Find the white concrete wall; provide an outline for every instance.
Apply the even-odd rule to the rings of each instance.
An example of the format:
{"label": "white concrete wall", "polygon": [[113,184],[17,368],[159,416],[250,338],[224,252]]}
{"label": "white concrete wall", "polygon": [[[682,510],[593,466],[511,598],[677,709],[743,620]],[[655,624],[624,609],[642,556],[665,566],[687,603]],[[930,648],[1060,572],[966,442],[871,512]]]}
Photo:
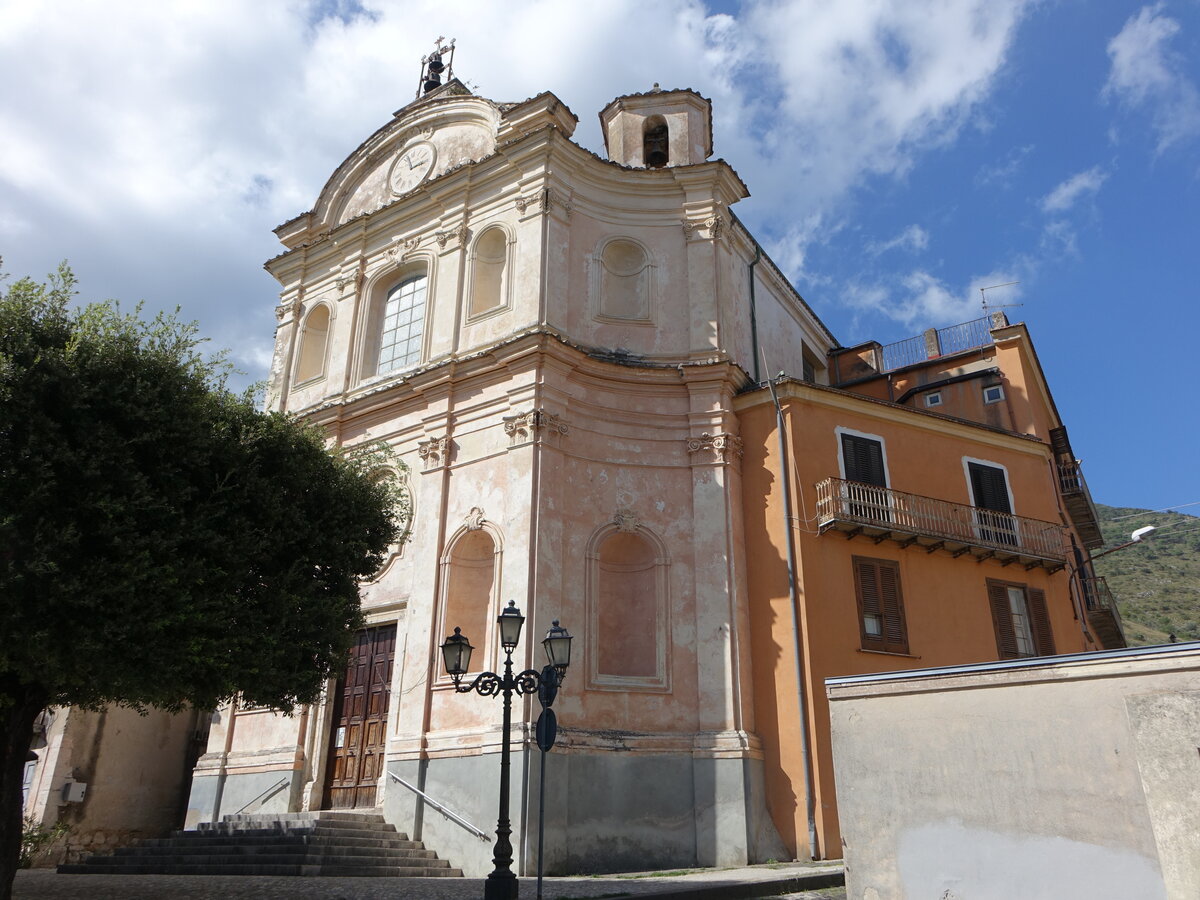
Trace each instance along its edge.
{"label": "white concrete wall", "polygon": [[1018,898],[1121,898],[1195,900],[1200,888],[1200,642],[1026,661],[828,680],[832,734],[849,897],[862,900]]}

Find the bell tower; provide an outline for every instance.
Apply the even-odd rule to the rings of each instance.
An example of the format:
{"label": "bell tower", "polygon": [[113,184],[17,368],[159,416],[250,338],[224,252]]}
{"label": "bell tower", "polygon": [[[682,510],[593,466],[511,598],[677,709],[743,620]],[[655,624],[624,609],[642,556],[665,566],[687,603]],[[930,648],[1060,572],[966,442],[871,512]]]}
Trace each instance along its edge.
{"label": "bell tower", "polygon": [[656,83],[649,92],[616,97],[600,114],[607,153],[610,160],[625,166],[640,168],[661,168],[696,164],[706,161],[712,152],[711,102],[691,89],[662,91]]}

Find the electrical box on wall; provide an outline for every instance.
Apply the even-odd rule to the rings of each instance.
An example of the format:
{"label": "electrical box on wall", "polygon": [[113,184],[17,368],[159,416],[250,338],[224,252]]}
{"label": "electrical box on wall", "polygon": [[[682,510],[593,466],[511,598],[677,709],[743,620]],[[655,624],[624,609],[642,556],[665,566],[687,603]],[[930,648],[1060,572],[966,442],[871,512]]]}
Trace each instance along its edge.
{"label": "electrical box on wall", "polygon": [[62,803],[81,803],[85,798],[87,787],[87,783],[73,782],[67,782],[62,787]]}

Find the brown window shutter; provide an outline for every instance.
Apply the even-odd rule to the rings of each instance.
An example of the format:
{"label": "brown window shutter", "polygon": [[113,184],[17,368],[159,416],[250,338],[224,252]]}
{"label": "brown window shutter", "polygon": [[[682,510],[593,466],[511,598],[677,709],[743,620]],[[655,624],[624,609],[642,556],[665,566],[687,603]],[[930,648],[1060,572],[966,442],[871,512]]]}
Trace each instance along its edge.
{"label": "brown window shutter", "polygon": [[880,563],[878,567],[884,626],[884,637],[888,651],[908,653],[908,646],[901,594],[899,569],[897,565]]}
{"label": "brown window shutter", "polygon": [[842,433],[844,476],[848,480],[882,487],[886,487],[886,474],[884,466],[882,444],[878,441]]}
{"label": "brown window shutter", "polygon": [[[899,567],[895,561],[853,557],[859,618],[860,633],[863,649],[902,653],[909,653],[901,590]],[[865,619],[873,616],[879,623],[879,634],[868,634]]]}
{"label": "brown window shutter", "polygon": [[1054,655],[1056,651],[1052,634],[1044,591],[1040,589],[1029,588],[1026,593],[1028,609],[1033,636],[1038,655]]}
{"label": "brown window shutter", "polygon": [[1019,654],[1009,604],[1006,583],[988,580],[987,587],[998,651],[1000,659],[1017,659]]}

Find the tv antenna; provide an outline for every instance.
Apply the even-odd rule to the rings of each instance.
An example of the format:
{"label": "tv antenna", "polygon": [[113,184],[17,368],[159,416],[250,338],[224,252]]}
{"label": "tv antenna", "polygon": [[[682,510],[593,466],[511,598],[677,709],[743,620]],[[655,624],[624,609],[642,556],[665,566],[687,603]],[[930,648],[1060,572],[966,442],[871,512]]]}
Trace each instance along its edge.
{"label": "tv antenna", "polygon": [[987,315],[991,310],[1010,308],[1023,306],[1023,303],[1001,304],[989,304],[986,299],[986,291],[1020,284],[1019,280],[980,288],[982,309]]}

